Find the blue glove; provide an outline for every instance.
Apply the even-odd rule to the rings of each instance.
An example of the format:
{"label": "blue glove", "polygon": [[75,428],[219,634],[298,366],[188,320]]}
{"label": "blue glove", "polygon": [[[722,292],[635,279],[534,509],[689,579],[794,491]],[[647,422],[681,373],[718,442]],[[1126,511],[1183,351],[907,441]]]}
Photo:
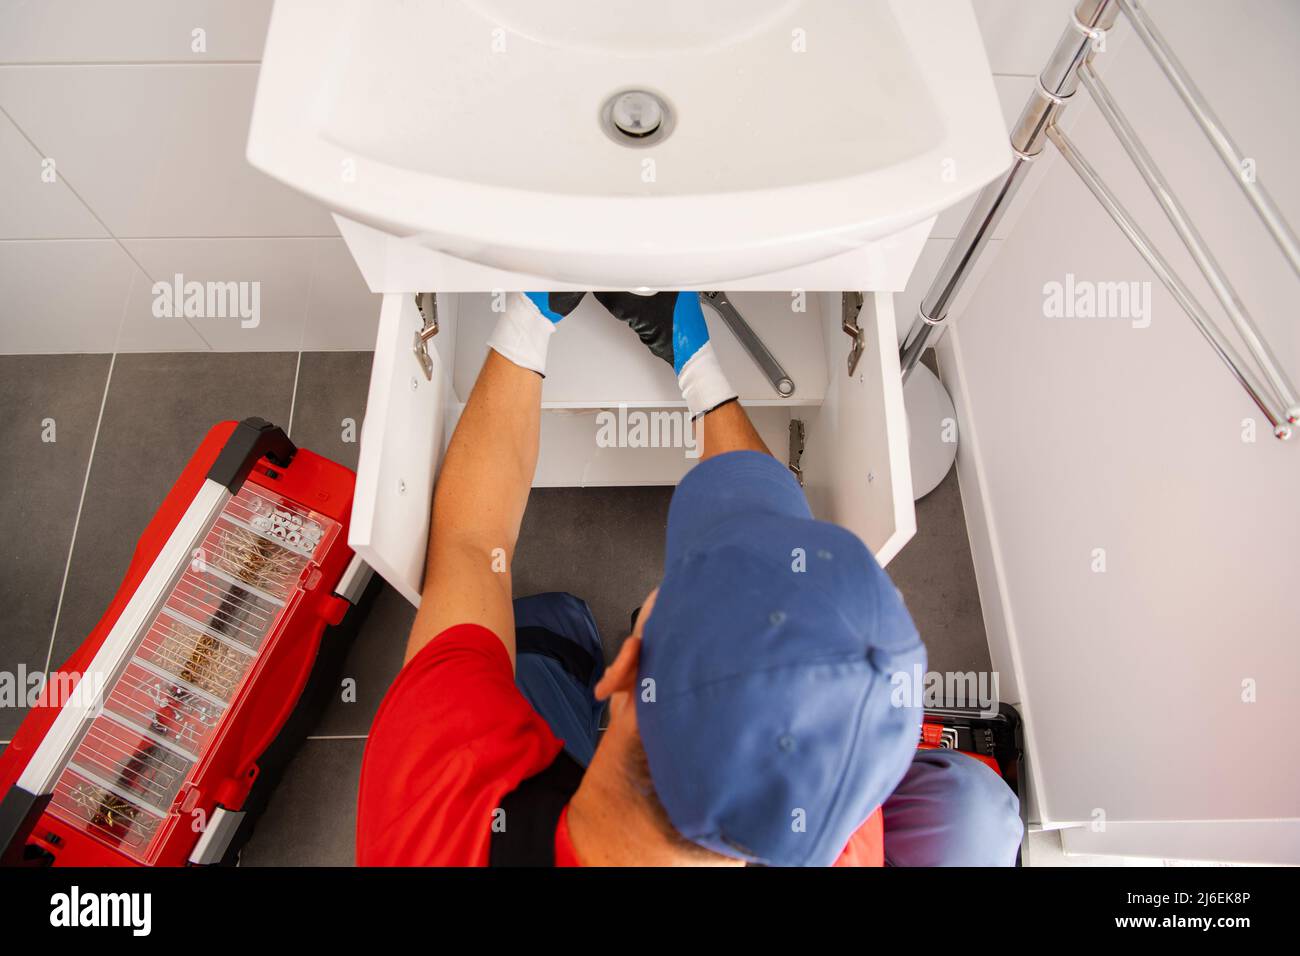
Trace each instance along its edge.
{"label": "blue glove", "polygon": [[508,294],[505,310],[488,341],[488,346],[515,364],[544,375],[549,339],[555,330],[555,325],[577,307],[586,292],[528,292]]}
{"label": "blue glove", "polygon": [[585,292],[525,292],[524,295],[537,306],[542,315],[553,323],[557,323],[573,311],[585,295]]}
{"label": "blue glove", "polygon": [[673,368],[683,395],[693,415],[697,416],[737,397],[722,371],[711,346],[707,325],[696,292],[663,292],[645,296],[630,292],[596,292],[595,296],[609,312],[632,328],[651,352],[669,363]]}

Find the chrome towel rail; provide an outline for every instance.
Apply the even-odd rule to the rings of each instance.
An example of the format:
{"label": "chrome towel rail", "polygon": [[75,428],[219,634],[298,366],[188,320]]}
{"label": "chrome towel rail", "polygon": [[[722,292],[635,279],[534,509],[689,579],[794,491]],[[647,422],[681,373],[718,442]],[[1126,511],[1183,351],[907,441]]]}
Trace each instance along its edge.
{"label": "chrome towel rail", "polygon": [[[1014,159],[1006,173],[983,188],[923,300],[901,349],[900,362],[904,379],[910,375],[936,327],[941,325],[1015,193],[1021,187],[1030,164],[1051,141],[1160,279],[1269,422],[1277,438],[1289,439],[1300,420],[1300,399],[1293,384],[1172,189],[1092,65],[1093,57],[1104,48],[1104,37],[1122,11],[1235,178],[1293,269],[1300,275],[1300,243],[1257,177],[1245,175],[1245,158],[1137,0],[1080,0],[1010,136]],[[1244,360],[1113,193],[1055,122],[1081,82],[1166,214],[1241,339],[1250,360]]]}

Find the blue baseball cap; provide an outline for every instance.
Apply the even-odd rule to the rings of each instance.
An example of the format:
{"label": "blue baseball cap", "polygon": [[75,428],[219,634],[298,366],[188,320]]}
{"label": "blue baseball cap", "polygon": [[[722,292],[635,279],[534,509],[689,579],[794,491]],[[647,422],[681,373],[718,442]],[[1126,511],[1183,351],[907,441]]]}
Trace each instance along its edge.
{"label": "blue baseball cap", "polygon": [[768,454],[739,450],[702,461],[677,486],[669,510],[664,578],[643,632],[637,702],[638,725],[657,795],[681,836],[718,853],[772,866],[827,866],[833,864],[855,831],[903,778],[917,745],[923,708],[895,705],[892,676],[926,664],[925,650],[898,591],[863,542],[845,528],[813,519],[802,489],[789,470]]}

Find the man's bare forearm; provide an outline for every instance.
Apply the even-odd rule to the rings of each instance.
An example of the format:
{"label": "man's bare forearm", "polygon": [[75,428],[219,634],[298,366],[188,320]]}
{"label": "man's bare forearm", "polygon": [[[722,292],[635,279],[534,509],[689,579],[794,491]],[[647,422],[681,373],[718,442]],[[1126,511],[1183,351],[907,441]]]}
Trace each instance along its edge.
{"label": "man's bare forearm", "polygon": [[490,350],[448,447],[435,490],[422,602],[407,650],[408,659],[445,628],[469,621],[486,626],[501,638],[513,660],[514,643],[510,568],[537,462],[540,422],[541,376],[510,361]]}
{"label": "man's bare forearm", "polygon": [[750,450],[771,454],[738,400],[732,400],[706,413],[699,422],[703,432],[703,448],[702,459],[737,450]]}
{"label": "man's bare forearm", "polygon": [[434,498],[431,540],[442,533],[484,548],[504,547],[512,557],[538,459],[542,377],[516,365],[490,350],[448,446]]}

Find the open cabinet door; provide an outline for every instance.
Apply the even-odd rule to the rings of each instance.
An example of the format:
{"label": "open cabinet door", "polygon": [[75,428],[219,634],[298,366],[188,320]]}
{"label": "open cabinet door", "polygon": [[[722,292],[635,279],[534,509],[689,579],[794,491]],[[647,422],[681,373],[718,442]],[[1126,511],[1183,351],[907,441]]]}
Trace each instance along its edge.
{"label": "open cabinet door", "polygon": [[430,363],[422,363],[415,348],[418,333],[426,324],[414,294],[389,293],[383,299],[361,439],[354,503],[348,541],[350,548],[408,600],[418,606],[424,571],[434,480],[445,449],[448,412],[456,402],[451,390],[450,357],[454,354],[455,296],[437,296],[438,333],[424,344]]}
{"label": "open cabinet door", "polygon": [[866,543],[882,566],[892,559],[916,532],[907,429],[892,296],[889,292],[866,293],[857,320],[862,332],[863,349],[852,376],[848,372],[847,358],[853,340],[841,329],[842,305],[840,294],[823,293],[824,338],[829,380],[823,406],[808,413],[801,466],[807,495],[816,517],[848,527]]}

